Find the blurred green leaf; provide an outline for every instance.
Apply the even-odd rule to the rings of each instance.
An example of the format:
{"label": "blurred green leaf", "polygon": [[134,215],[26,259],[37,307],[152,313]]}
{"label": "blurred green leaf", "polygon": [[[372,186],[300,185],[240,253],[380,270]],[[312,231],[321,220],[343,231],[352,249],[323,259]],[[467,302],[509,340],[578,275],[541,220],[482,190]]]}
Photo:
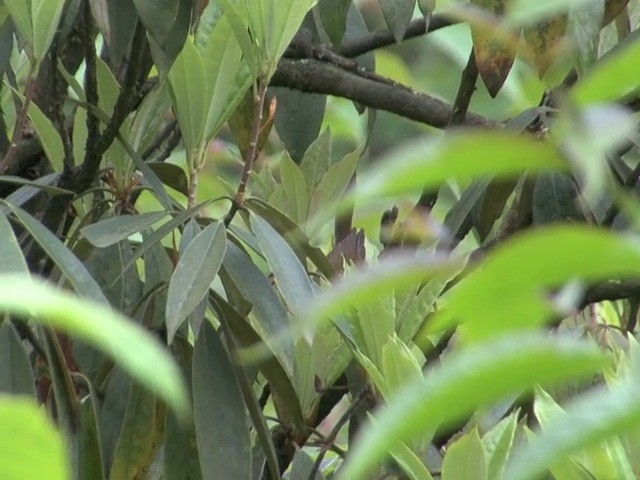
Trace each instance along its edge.
{"label": "blurred green leaf", "polygon": [[434,140],[421,140],[386,154],[373,169],[359,177],[357,189],[343,203],[363,202],[418,192],[425,188],[435,188],[452,179],[462,183],[493,175],[496,179],[518,177],[522,172],[562,171],[567,169],[567,164],[556,147],[548,141],[539,141],[524,136],[506,132],[484,132],[470,131],[451,134]]}
{"label": "blurred green leaf", "polygon": [[567,408],[564,414],[554,416],[554,421],[545,427],[542,433],[531,440],[526,448],[516,453],[507,466],[504,478],[508,480],[520,480],[537,478],[547,466],[556,463],[570,454],[595,445],[614,436],[636,431],[640,424],[640,413],[635,406],[635,401],[640,393],[640,388],[635,380],[631,380],[607,390],[598,390],[584,395]]}
{"label": "blurred green leaf", "polygon": [[301,225],[306,221],[309,213],[310,198],[311,192],[304,175],[301,169],[293,161],[286,152],[282,156],[280,163],[281,187],[283,196],[285,211],[289,213],[292,220]]}
{"label": "blurred green leaf", "polygon": [[[446,295],[446,305],[430,323],[433,332],[451,327],[455,319],[464,323],[463,332],[465,338],[477,340],[511,330],[541,325],[555,309],[547,296],[550,289],[572,281],[592,282],[614,278],[634,278],[640,266],[640,243],[634,238],[615,235],[607,230],[575,225],[557,225],[520,234],[493,251],[483,260],[482,267],[471,272]],[[514,308],[520,313],[516,316],[512,315]]]}
{"label": "blurred green leaf", "polygon": [[[398,393],[394,400],[378,412],[376,424],[363,430],[338,478],[343,479],[365,478],[366,473],[392,448],[401,442],[438,426],[446,426],[462,418],[477,408],[485,406],[512,394],[517,394],[538,384],[549,384],[573,377],[589,375],[606,365],[606,359],[595,345],[564,338],[530,334],[508,336],[493,342],[466,349],[449,356],[440,368],[428,372],[423,381],[410,383]],[[534,465],[548,465],[543,462]]]}
{"label": "blurred green leaf", "polygon": [[322,24],[332,44],[336,50],[339,50],[346,28],[347,16],[352,0],[318,0],[318,7]]}
{"label": "blurred green leaf", "polygon": [[640,67],[635,60],[640,57],[640,38],[634,36],[604,57],[596,66],[585,73],[571,90],[571,98],[581,105],[609,102],[618,100],[640,87]]}
{"label": "blurred green leaf", "polygon": [[241,392],[226,350],[216,331],[209,322],[205,321],[202,325],[196,340],[193,362],[193,392],[196,436],[203,478],[250,479],[252,470],[251,463],[251,440],[248,421]]}
{"label": "blurred green leaf", "polygon": [[[70,294],[24,276],[12,274],[0,276],[0,310],[15,314],[28,316],[66,332],[112,356],[118,363],[141,383],[159,394],[180,414],[185,415],[189,408],[183,381],[177,368],[171,357],[158,341],[154,339],[140,327],[121,315],[95,302],[80,299]],[[35,297],[39,302],[32,302]]]}
{"label": "blurred green leaf", "polygon": [[32,33],[32,43],[33,55],[38,62],[44,59],[56,33],[65,4],[65,0],[30,0],[31,11]]}
{"label": "blurred green leaf", "polygon": [[7,480],[45,479],[52,480],[68,480],[72,473],[67,458],[66,446],[63,438],[41,408],[34,401],[21,397],[3,396],[0,399],[0,437],[3,441],[3,447],[0,451],[0,477]]}
{"label": "blurred green leaf", "polygon": [[170,343],[182,321],[194,310],[206,295],[222,263],[226,249],[226,231],[223,224],[216,222],[211,224],[199,233],[188,245],[182,255],[170,280],[167,294],[166,319],[168,342]]}

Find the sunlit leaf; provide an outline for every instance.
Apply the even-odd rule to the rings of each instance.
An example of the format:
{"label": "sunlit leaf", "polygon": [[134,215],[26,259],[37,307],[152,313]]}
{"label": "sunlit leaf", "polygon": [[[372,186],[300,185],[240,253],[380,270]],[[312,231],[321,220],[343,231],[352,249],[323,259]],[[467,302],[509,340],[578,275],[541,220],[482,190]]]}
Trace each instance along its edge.
{"label": "sunlit leaf", "polygon": [[480,439],[477,429],[473,429],[471,432],[459,438],[451,445],[447,449],[442,468],[442,476],[443,480],[465,479],[472,480],[485,480],[489,478],[487,475],[487,465],[485,449]]}
{"label": "sunlit leaf", "polygon": [[46,478],[50,480],[66,480],[71,478],[71,470],[67,457],[66,447],[63,437],[40,407],[34,402],[23,397],[0,396],[0,436],[3,446],[0,450],[0,477],[7,480],[18,480]]}

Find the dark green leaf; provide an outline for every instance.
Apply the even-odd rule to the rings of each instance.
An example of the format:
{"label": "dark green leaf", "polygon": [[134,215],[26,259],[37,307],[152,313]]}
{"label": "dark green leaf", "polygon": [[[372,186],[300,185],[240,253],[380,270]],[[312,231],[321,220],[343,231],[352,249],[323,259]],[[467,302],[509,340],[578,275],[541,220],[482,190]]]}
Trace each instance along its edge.
{"label": "dark green leaf", "polygon": [[318,469],[313,477],[310,477],[315,463],[312,457],[302,449],[296,448],[291,467],[291,471],[289,477],[290,480],[323,480],[324,478]]}
{"label": "dark green leaf", "polygon": [[35,381],[28,354],[11,322],[6,319],[0,326],[0,392],[17,395],[28,395],[35,398]]}
{"label": "dark green leaf", "polygon": [[319,0],[318,7],[323,26],[335,49],[339,50],[346,28],[347,16],[352,0]]}
{"label": "dark green leaf", "polygon": [[79,478],[89,478],[97,480],[103,480],[105,478],[105,466],[103,458],[102,441],[97,414],[98,410],[98,403],[96,397],[96,393],[90,382],[86,382],[89,393],[82,401],[80,407],[80,423],[81,427],[79,432],[77,432],[73,441],[78,446],[79,452],[79,460],[75,470]]}
{"label": "dark green leaf", "polygon": [[109,304],[102,291],[96,282],[91,276],[81,261],[52,233],[41,223],[22,209],[7,202],[5,203],[43,249],[55,263],[69,281],[76,291],[81,295],[104,304]]}
{"label": "dark green leaf", "polygon": [[271,89],[277,100],[277,105],[275,119],[275,126],[280,138],[284,143],[291,157],[296,163],[300,163],[307,149],[317,137],[321,127],[325,112],[326,96],[318,94],[302,92],[285,88],[275,88]]}
{"label": "dark green leaf", "polygon": [[110,479],[131,479],[136,478],[146,470],[151,462],[154,452],[160,445],[156,443],[157,417],[157,401],[154,395],[137,384],[133,384],[130,391],[129,400],[121,431],[116,446],[109,476]]}
{"label": "dark green leaf", "polygon": [[541,174],[535,181],[533,196],[533,223],[537,225],[548,223],[567,221],[584,220],[584,216],[580,204],[578,187],[573,179],[568,175],[557,173]]}
{"label": "dark green leaf", "polygon": [[226,350],[216,331],[210,323],[205,321],[202,325],[197,337],[193,359],[193,390],[195,425],[201,469],[204,479],[250,479],[252,470],[251,463],[252,458],[249,426],[241,392]]}
{"label": "dark green leaf", "polygon": [[397,43],[402,41],[407,27],[412,18],[415,6],[416,0],[379,0],[381,5],[386,22],[392,32]]}
{"label": "dark green leaf", "polygon": [[[541,334],[509,336],[450,355],[441,367],[428,372],[423,381],[411,383],[396,393],[394,400],[378,412],[375,424],[363,430],[356,445],[350,449],[350,456],[340,474],[339,479],[367,478],[366,474],[380,461],[389,450],[403,441],[407,440],[439,426],[445,426],[459,420],[477,408],[489,405],[510,395],[517,394],[538,384],[550,384],[573,377],[590,375],[606,365],[606,359],[595,345],[568,339]],[[572,426],[564,430],[573,431]],[[535,463],[541,466],[549,463]]]}
{"label": "dark green leaf", "polygon": [[332,137],[330,129],[325,129],[313,142],[308,148],[300,162],[300,166],[307,180],[308,185],[311,191],[315,190],[324,174],[332,164]]}
{"label": "dark green leaf", "polygon": [[170,187],[186,196],[188,195],[188,181],[184,169],[177,165],[166,162],[147,162],[152,171],[154,171],[162,183]]}
{"label": "dark green leaf", "polygon": [[171,342],[181,322],[191,314],[205,296],[220,267],[226,251],[226,231],[222,223],[216,222],[211,224],[201,232],[190,242],[182,255],[170,280],[167,296],[166,319],[168,341]]}
{"label": "dark green leaf", "polygon": [[146,28],[154,38],[158,44],[163,45],[169,34],[173,25],[177,18],[180,0],[133,0],[142,22]]}

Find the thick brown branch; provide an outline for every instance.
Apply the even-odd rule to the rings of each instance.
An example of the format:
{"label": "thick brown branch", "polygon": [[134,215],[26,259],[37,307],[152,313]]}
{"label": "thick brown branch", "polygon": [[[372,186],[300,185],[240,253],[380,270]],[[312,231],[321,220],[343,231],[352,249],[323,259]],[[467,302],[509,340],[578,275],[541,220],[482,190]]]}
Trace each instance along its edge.
{"label": "thick brown branch", "polygon": [[[342,69],[330,63],[313,60],[296,60],[282,59],[271,82],[272,86],[286,87],[305,92],[326,94],[350,99],[368,107],[388,111],[404,117],[442,129],[447,126],[452,113],[452,106],[436,98],[415,91],[401,85],[383,83],[361,76],[354,72]],[[465,124],[470,125],[497,126],[499,123],[480,115],[469,112],[466,117]]]}

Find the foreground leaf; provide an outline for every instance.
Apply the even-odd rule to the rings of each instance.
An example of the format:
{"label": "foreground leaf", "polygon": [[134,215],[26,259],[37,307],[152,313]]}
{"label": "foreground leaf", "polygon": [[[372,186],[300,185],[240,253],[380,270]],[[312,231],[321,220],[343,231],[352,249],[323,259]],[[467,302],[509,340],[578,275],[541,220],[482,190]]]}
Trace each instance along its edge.
{"label": "foreground leaf", "polygon": [[2,445],[0,449],[0,478],[7,480],[45,479],[52,480],[65,480],[72,478],[65,445],[63,438],[45,414],[43,410],[30,400],[20,397],[0,396],[0,441]]}
{"label": "foreground leaf", "polygon": [[497,341],[468,349],[449,356],[442,366],[427,373],[423,381],[413,382],[398,392],[393,401],[378,412],[375,424],[363,430],[338,478],[343,479],[364,479],[373,466],[381,460],[389,450],[400,443],[436,427],[449,425],[480,407],[485,407],[507,396],[520,393],[538,384],[550,384],[573,377],[590,375],[606,365],[606,359],[595,345],[559,337],[554,338],[546,335],[516,335],[502,338]]}
{"label": "foreground leaf", "polygon": [[80,299],[64,291],[56,289],[45,283],[20,275],[0,275],[0,311],[32,317],[37,321],[65,332],[112,356],[123,369],[127,371],[141,383],[164,398],[179,414],[185,415],[189,409],[184,383],[178,368],[166,350],[144,330],[130,320],[98,303]]}

